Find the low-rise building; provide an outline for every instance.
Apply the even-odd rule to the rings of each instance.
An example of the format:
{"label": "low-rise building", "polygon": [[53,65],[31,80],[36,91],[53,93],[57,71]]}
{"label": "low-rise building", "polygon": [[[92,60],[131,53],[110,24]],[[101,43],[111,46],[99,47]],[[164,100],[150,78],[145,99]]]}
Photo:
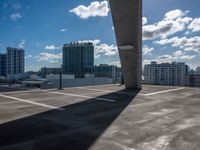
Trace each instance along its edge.
{"label": "low-rise building", "polygon": [[101,64],[99,65],[94,66],[90,67],[87,67],[86,70],[87,73],[94,74],[96,78],[97,77],[105,77],[112,78],[113,82],[116,82],[121,80],[121,78],[122,74],[121,69],[116,66],[105,64]]}
{"label": "low-rise building", "polygon": [[54,74],[60,74],[60,70],[62,69],[58,68],[51,68],[43,67],[45,68],[41,68],[41,76],[42,78],[46,78],[47,75]]}

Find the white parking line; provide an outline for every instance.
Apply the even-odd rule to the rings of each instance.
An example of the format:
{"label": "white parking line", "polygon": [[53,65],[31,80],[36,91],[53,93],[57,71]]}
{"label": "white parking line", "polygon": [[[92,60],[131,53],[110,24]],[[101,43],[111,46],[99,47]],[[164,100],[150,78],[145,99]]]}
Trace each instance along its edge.
{"label": "white parking line", "polygon": [[122,94],[133,95],[138,94],[136,93],[132,92],[134,93],[126,92],[114,91],[108,90],[94,89],[90,89],[81,87],[77,87],[77,89],[81,89],[89,91],[95,91],[99,92],[112,93],[118,93]]}
{"label": "white parking line", "polygon": [[111,102],[115,102],[115,100],[103,98],[98,97],[94,97],[82,95],[74,94],[67,93],[55,92],[46,91],[46,92],[54,94],[66,95],[67,96],[78,97],[90,99],[94,99],[104,101]]}
{"label": "white parking line", "polygon": [[89,91],[93,91],[102,92],[114,92],[116,91],[106,90],[96,89],[92,89],[84,87],[76,87],[76,89],[81,89]]}
{"label": "white parking line", "polygon": [[[115,91],[107,90],[95,89],[91,89],[83,87],[77,87],[77,89],[81,89],[91,91],[96,91],[108,93],[114,93],[112,92],[117,93],[124,94],[133,95],[138,94],[136,93],[132,92],[134,93],[126,92]],[[160,91],[144,94],[140,94],[140,93],[137,95],[145,96],[149,96],[159,94],[170,92],[180,90],[185,88],[183,87],[174,89]]]}
{"label": "white parking line", "polygon": [[39,106],[47,108],[60,110],[64,110],[65,109],[57,107],[49,105],[48,105],[41,103],[31,101],[23,99],[10,96],[0,94],[0,97],[2,97],[15,100],[27,103]]}
{"label": "white parking line", "polygon": [[57,89],[52,89],[44,90],[38,89],[36,90],[29,90],[21,91],[7,92],[0,93],[0,94],[4,94],[2,95],[7,94],[20,94],[23,93],[21,94],[26,93],[34,93],[39,92],[52,91]]}
{"label": "white parking line", "polygon": [[167,90],[160,91],[151,93],[143,94],[141,94],[145,96],[149,96],[153,95],[165,93],[169,92],[176,91],[184,89],[184,87],[180,87],[182,88],[179,88]]}

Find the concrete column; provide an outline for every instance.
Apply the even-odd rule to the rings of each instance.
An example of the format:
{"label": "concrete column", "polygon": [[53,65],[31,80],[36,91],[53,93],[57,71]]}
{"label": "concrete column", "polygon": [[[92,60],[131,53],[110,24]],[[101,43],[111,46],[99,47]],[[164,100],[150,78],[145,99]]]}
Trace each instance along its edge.
{"label": "concrete column", "polygon": [[126,88],[135,89],[141,89],[142,85],[141,83],[142,69],[142,0],[109,0],[112,14],[116,37],[120,58],[125,85]]}

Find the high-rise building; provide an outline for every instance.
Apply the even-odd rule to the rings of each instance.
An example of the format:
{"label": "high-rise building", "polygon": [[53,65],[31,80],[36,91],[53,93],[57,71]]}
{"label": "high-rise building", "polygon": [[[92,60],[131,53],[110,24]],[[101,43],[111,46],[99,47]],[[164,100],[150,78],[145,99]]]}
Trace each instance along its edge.
{"label": "high-rise building", "polygon": [[77,42],[75,43],[65,44],[63,48],[63,73],[66,74],[74,74],[76,78],[77,77],[84,77],[85,72],[86,74],[85,69],[87,67],[94,66],[94,47],[93,43],[87,42],[83,43]]}
{"label": "high-rise building", "polygon": [[164,85],[169,85],[184,86],[185,84],[185,77],[188,73],[188,66],[184,63],[180,62],[176,62],[168,63],[157,64],[157,62],[151,62],[151,64],[145,65],[144,68],[144,77],[145,83],[149,84]]}
{"label": "high-rise building", "polygon": [[199,65],[196,69],[196,72],[200,74],[200,67]]}
{"label": "high-rise building", "polygon": [[14,75],[24,73],[25,66],[24,61],[24,50],[22,49],[7,47],[7,75]]}
{"label": "high-rise building", "polygon": [[7,75],[7,59],[6,54],[0,54],[0,76],[6,77]]}

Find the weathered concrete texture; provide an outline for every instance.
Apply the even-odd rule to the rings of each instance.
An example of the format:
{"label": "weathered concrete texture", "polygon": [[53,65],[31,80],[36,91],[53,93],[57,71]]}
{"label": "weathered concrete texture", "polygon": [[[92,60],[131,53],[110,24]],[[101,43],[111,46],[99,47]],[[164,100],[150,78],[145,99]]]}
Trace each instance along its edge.
{"label": "weathered concrete texture", "polygon": [[[111,12],[112,12],[113,22],[115,30],[117,42],[119,50],[120,59],[126,88],[141,89],[141,84],[142,62],[142,0],[110,0]],[[132,46],[135,48],[127,49],[122,49],[119,47],[123,47],[126,46]]]}
{"label": "weathered concrete texture", "polygon": [[[142,91],[130,90],[123,90],[124,87],[116,85],[111,85],[107,86],[101,86],[73,88],[68,88],[61,91],[53,91],[6,93],[5,95],[48,105],[65,108],[62,110],[54,110],[36,105],[15,100],[16,99],[5,98],[0,95],[0,150],[88,150],[177,150],[199,150],[200,146],[200,89],[186,88],[168,92],[165,91],[177,89],[177,87],[154,86],[144,85]],[[159,91],[164,91],[163,93],[146,96],[144,94],[154,93]],[[106,100],[106,99],[115,100],[112,102]],[[96,98],[104,98],[105,100]]]}

